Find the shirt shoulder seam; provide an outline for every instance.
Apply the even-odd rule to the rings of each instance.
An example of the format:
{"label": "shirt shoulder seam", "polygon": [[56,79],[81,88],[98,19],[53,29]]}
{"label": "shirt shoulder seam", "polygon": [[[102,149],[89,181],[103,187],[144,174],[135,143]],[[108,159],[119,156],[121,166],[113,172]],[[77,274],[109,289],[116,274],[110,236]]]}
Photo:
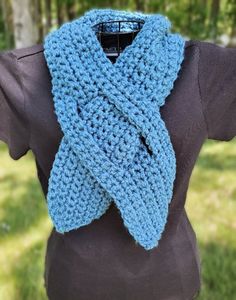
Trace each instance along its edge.
{"label": "shirt shoulder seam", "polygon": [[200,101],[202,113],[204,118],[204,121],[206,126],[207,134],[207,139],[209,136],[209,125],[207,119],[206,113],[204,109],[203,101],[203,97],[200,83],[200,79],[199,75],[200,71],[199,72],[200,68],[200,63],[201,57],[202,51],[201,53],[201,48],[197,42],[196,44],[195,44],[198,50],[198,64],[197,68],[198,68],[197,74],[197,78],[199,94]]}

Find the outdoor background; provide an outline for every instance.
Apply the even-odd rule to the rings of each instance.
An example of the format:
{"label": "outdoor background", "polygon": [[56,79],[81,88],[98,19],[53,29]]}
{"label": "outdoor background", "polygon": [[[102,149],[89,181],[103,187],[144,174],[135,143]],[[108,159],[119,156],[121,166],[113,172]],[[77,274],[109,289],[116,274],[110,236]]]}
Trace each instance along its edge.
{"label": "outdoor background", "polygon": [[[80,16],[85,11],[91,8],[108,7],[121,9],[138,10],[145,12],[159,12],[167,15],[172,22],[173,31],[179,31],[188,39],[198,39],[210,41],[225,46],[236,47],[236,0],[194,0],[162,1],[154,0],[78,1],[69,0],[65,1],[55,0],[0,0],[0,51],[32,45],[42,42],[43,36],[49,31],[67,21]],[[199,300],[236,300],[236,164],[236,138],[229,142],[224,142],[208,140],[204,144],[191,177],[186,204],[187,211],[198,239],[202,265],[202,289]],[[48,216],[46,203],[38,182],[34,159],[31,151],[19,160],[15,161],[10,158],[6,145],[0,141],[0,300],[46,300],[43,282],[44,260],[46,242],[52,226]]]}

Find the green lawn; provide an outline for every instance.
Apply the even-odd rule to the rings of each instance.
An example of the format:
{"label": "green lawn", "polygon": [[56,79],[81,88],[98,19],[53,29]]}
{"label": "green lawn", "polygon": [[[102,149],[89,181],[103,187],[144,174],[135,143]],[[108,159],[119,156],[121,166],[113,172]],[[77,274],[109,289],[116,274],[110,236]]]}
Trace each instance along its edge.
{"label": "green lawn", "polygon": [[[44,260],[46,241],[52,226],[48,216],[46,204],[38,182],[34,160],[31,152],[17,161],[11,159],[5,144],[0,143],[0,278],[0,299],[9,300],[42,300],[46,299],[43,283]],[[229,142],[206,141],[204,145],[192,174],[186,202],[186,206],[189,216],[197,235],[201,253],[203,285],[199,300],[236,300],[236,179],[236,139]]]}

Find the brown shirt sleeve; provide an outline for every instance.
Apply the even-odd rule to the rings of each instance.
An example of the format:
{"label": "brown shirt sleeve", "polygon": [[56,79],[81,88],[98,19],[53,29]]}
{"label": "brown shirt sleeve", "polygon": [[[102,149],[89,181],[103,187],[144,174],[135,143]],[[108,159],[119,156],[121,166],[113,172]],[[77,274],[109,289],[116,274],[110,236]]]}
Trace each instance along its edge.
{"label": "brown shirt sleeve", "polygon": [[211,139],[224,141],[228,141],[236,136],[236,48],[230,47],[225,47],[209,42],[200,41],[198,44],[200,57],[199,58],[199,84],[203,109],[208,130],[208,138]]}
{"label": "brown shirt sleeve", "polygon": [[11,50],[7,50],[9,51],[0,52],[0,139],[7,144],[9,151],[11,157],[16,160],[26,154],[29,149],[29,130],[27,121],[27,117],[25,112],[24,97],[23,88],[20,75],[20,72],[16,56],[12,52]]}

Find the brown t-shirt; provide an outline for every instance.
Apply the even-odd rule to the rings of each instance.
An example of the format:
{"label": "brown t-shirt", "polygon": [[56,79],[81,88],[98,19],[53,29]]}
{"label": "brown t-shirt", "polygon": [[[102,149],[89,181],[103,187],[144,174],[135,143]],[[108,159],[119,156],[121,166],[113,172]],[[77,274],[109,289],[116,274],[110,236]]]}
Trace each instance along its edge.
{"label": "brown t-shirt", "polygon": [[[170,135],[176,155],[177,167],[173,197],[170,205],[167,225],[158,247],[148,252],[136,244],[124,226],[118,210],[113,203],[104,215],[90,224],[62,235],[53,229],[48,240],[45,264],[45,285],[49,299],[56,300],[188,300],[193,298],[201,287],[201,263],[195,233],[186,214],[184,206],[190,177],[201,148],[206,139],[228,141],[236,136],[236,49],[222,47],[205,41],[188,40],[185,46],[185,58],[171,94],[166,98],[166,104],[161,107],[161,114]],[[42,43],[30,47],[5,51],[0,54],[0,139],[8,145],[10,156],[16,160],[26,154],[30,148],[35,157],[39,180],[46,197],[50,170],[62,136],[62,132],[53,109],[53,101],[51,91],[51,80],[44,56]]]}

